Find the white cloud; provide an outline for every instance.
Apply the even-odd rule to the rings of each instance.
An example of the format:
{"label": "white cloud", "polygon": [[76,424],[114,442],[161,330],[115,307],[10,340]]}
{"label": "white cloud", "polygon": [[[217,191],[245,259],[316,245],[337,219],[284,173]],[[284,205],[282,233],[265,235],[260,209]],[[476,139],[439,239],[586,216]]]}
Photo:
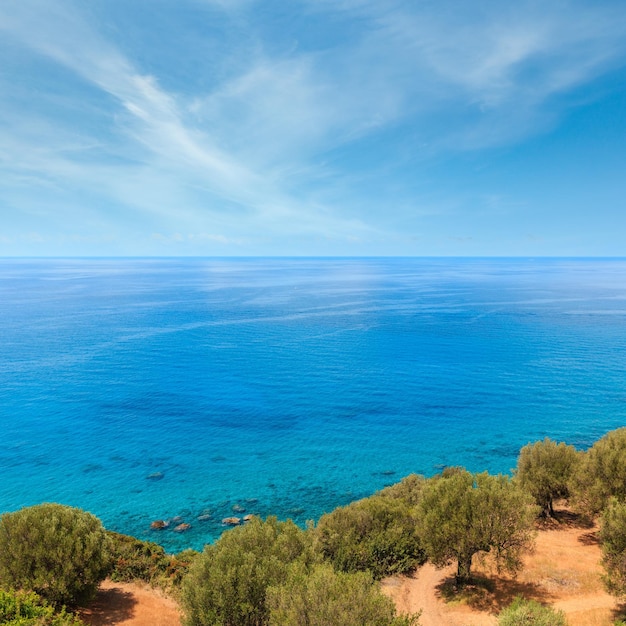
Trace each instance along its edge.
{"label": "white cloud", "polygon": [[[127,115],[117,115],[117,122],[134,143],[133,153],[139,162],[123,171],[121,179],[116,180],[109,168],[89,167],[59,155],[29,156],[32,171],[49,172],[51,178],[85,176],[88,181],[109,181],[109,190],[121,199],[157,212],[173,212],[179,218],[186,213],[201,222],[212,213],[210,205],[202,207],[200,216],[198,202],[177,202],[175,209],[161,198],[154,198],[150,190],[167,188],[170,179],[173,194],[192,201],[195,190],[203,189],[214,197],[214,214],[224,212],[224,206],[239,206],[254,213],[268,225],[280,229],[282,223],[289,223],[289,228],[297,230],[351,230],[361,227],[355,220],[345,221],[328,213],[321,219],[309,207],[304,207],[285,190],[290,186],[277,178],[268,158],[254,159],[263,149],[245,150],[246,141],[257,147],[271,144],[273,136],[280,145],[281,133],[274,134],[271,109],[278,101],[301,96],[300,105],[306,104],[307,83],[299,80],[297,67],[292,74],[281,72],[282,68],[267,67],[264,76],[258,76],[258,67],[234,82],[220,99],[238,98],[243,103],[250,97],[255,106],[255,113],[234,137],[233,146],[219,147],[220,128],[229,124],[222,114],[199,125],[193,123],[185,100],[164,91],[155,77],[143,74],[81,17],[77,7],[59,2],[55,4],[25,1],[16,6],[2,8],[5,30],[39,53],[70,69],[117,100]],[[288,109],[277,115],[288,127],[282,138],[289,135],[300,125],[296,108],[291,107],[291,122]],[[272,87],[264,105],[258,98],[268,84]],[[256,125],[263,129],[258,137],[252,136]],[[32,147],[32,142],[26,142],[25,155]],[[240,217],[241,209],[236,209],[234,217]],[[144,153],[137,152],[137,146],[143,147]]]}
{"label": "white cloud", "polygon": [[[567,92],[600,76],[606,72],[624,65],[626,53],[626,5],[591,4],[574,1],[554,3],[539,3],[529,0],[506,4],[497,0],[476,3],[463,1],[440,3],[379,2],[372,0],[304,0],[311,10],[333,11],[369,22],[360,47],[350,53],[361,60],[368,58],[367,71],[372,77],[388,74],[387,88],[396,94],[396,100],[405,103],[400,113],[407,116],[413,115],[418,123],[421,115],[445,107],[451,123],[447,134],[444,130],[439,145],[448,149],[464,136],[463,147],[476,148],[515,140],[544,129],[546,121],[545,106],[553,96]],[[352,63],[352,67],[362,67],[364,63]]]}

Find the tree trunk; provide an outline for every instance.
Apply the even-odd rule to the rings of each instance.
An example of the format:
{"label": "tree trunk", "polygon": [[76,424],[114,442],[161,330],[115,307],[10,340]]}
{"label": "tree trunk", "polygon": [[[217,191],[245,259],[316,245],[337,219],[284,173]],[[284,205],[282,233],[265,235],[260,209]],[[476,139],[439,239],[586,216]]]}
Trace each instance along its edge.
{"label": "tree trunk", "polygon": [[468,555],[463,555],[459,556],[458,565],[456,579],[457,584],[462,586],[471,580],[471,569],[473,553]]}

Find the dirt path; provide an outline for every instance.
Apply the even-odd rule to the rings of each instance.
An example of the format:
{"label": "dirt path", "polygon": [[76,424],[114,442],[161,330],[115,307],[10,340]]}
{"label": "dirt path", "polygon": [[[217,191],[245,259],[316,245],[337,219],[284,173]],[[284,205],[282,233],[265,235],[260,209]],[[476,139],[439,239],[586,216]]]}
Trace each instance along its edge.
{"label": "dirt path", "polygon": [[[519,594],[564,611],[570,626],[610,626],[617,617],[620,607],[614,598],[605,592],[601,580],[603,570],[600,564],[601,551],[597,538],[597,527],[586,528],[578,524],[575,518],[566,512],[562,512],[561,522],[551,524],[538,532],[535,552],[524,559],[524,568],[517,578],[498,576],[488,564],[474,568],[479,583],[461,596],[457,595],[450,599],[451,582],[454,572],[453,568],[438,570],[428,563],[411,577],[393,577],[383,581],[383,591],[393,599],[399,612],[410,613],[422,610],[420,626],[489,626],[497,624],[496,614]],[[444,600],[447,591],[449,601]]]}
{"label": "dirt path", "polygon": [[115,583],[107,579],[101,585],[95,600],[88,608],[81,611],[80,617],[91,626],[181,626],[180,612],[176,602],[154,589],[133,583]]}
{"label": "dirt path", "polygon": [[431,564],[426,562],[413,576],[388,578],[383,581],[383,592],[393,599],[399,613],[418,613],[421,609],[420,626],[475,626],[497,624],[496,618],[487,614],[473,612],[470,607],[462,605],[446,604],[441,595],[441,588],[445,581],[451,578],[454,574],[454,567],[438,569]]}

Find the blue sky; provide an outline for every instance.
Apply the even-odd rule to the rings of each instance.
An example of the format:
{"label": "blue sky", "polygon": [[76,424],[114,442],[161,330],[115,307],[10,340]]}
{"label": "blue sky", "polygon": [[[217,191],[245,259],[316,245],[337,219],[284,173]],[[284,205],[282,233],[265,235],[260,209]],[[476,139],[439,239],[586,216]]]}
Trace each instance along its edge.
{"label": "blue sky", "polygon": [[626,3],[622,0],[487,1],[445,0],[3,0],[0,7],[0,256],[77,255],[530,255],[622,256],[626,254]]}

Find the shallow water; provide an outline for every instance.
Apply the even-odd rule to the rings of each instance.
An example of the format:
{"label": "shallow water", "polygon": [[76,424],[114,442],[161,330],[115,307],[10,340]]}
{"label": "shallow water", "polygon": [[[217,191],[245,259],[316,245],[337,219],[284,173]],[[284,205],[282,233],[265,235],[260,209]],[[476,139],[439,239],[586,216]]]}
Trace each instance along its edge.
{"label": "shallow water", "polygon": [[[547,436],[585,447],[607,431],[626,424],[626,260],[526,259],[161,259],[18,260],[0,259],[0,512],[50,500],[86,508],[100,517],[108,528],[160,542],[170,551],[202,546],[222,533],[221,518],[232,515],[235,504],[249,513],[290,517],[301,523],[414,472],[430,475],[447,465],[463,465],[474,471],[509,472],[522,445]],[[151,520],[179,517],[193,526],[187,533],[148,530]]]}

